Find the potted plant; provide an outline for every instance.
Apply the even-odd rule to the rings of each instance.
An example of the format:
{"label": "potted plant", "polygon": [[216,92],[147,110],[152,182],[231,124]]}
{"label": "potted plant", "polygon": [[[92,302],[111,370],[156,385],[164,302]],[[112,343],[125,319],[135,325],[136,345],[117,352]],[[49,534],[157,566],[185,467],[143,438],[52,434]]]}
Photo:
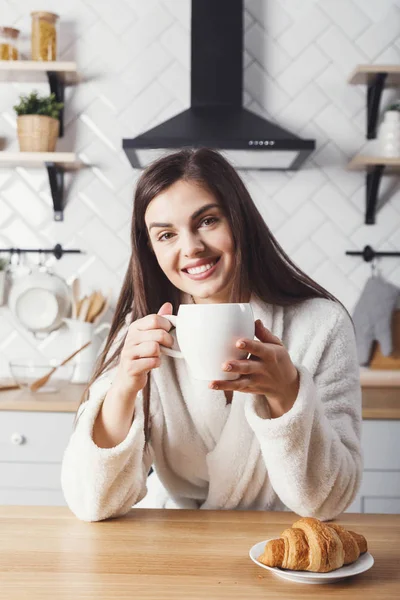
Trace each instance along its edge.
{"label": "potted plant", "polygon": [[14,109],[18,115],[17,120],[17,127],[20,150],[24,152],[50,152],[54,151],[59,131],[59,117],[60,111],[63,107],[63,103],[57,102],[54,92],[48,96],[39,97],[37,92],[33,91],[30,95],[21,95],[19,104],[15,105]]}
{"label": "potted plant", "polygon": [[4,299],[5,279],[6,273],[6,268],[8,263],[6,259],[0,258],[0,307],[3,303]]}
{"label": "potted plant", "polygon": [[379,128],[378,137],[381,155],[387,157],[400,157],[400,99],[390,105],[385,112],[384,119]]}

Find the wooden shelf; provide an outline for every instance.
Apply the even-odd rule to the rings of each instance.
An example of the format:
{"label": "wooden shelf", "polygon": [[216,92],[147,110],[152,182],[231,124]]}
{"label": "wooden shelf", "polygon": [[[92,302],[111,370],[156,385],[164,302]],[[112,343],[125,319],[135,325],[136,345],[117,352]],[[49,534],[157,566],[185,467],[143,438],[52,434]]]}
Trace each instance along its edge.
{"label": "wooden shelf", "polygon": [[40,82],[46,82],[48,78],[47,73],[55,73],[60,80],[67,85],[77,84],[80,79],[77,70],[77,66],[75,62],[62,62],[56,61],[52,62],[48,61],[44,62],[40,61],[22,61],[0,61],[0,81],[10,81],[27,82],[31,81]]}
{"label": "wooden shelf", "polygon": [[355,155],[352,159],[348,165],[348,170],[363,170],[369,167],[380,166],[378,165],[394,170],[400,170],[400,157],[393,158],[381,157],[377,156],[359,155]]}
{"label": "wooden shelf", "polygon": [[10,152],[2,151],[0,154],[0,167],[15,167],[19,166],[30,167],[42,167],[47,163],[52,163],[60,166],[67,170],[75,170],[82,167],[82,163],[77,158],[75,153],[65,152],[49,152],[45,153],[39,152]]}
{"label": "wooden shelf", "polygon": [[354,85],[369,84],[373,83],[377,74],[386,73],[387,75],[385,82],[385,86],[394,87],[400,85],[400,65],[358,65],[349,76],[348,83]]}
{"label": "wooden shelf", "polygon": [[[348,83],[355,85],[363,84],[367,86],[366,102],[367,110],[366,137],[370,140],[377,138],[377,129],[382,93],[385,87],[400,86],[400,65],[358,65],[348,78]],[[355,155],[348,165],[348,170],[366,170],[366,209],[365,224],[375,224],[375,220],[378,203],[378,192],[381,178],[385,170],[395,172],[400,170],[400,157],[390,158],[377,156]]]}
{"label": "wooden shelf", "polygon": [[77,160],[75,153],[61,152],[51,152],[47,153],[33,152],[10,152],[2,151],[0,154],[0,167],[16,167],[20,166],[31,167],[46,167],[47,170],[54,209],[54,219],[57,221],[62,221],[63,217],[64,201],[63,197],[64,193],[64,172],[67,170],[76,170],[82,167],[84,164]]}

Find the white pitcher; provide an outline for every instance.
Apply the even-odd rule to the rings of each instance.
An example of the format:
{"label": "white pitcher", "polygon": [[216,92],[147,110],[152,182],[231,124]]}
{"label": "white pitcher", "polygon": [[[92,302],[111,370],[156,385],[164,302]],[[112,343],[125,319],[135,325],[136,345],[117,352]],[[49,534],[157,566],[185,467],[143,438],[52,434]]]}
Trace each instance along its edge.
{"label": "white pitcher", "polygon": [[98,356],[104,338],[98,334],[111,328],[111,323],[104,323],[98,326],[94,325],[93,323],[81,321],[75,319],[65,318],[63,321],[67,328],[70,338],[70,347],[79,348],[91,340],[91,344],[86,349],[82,351],[74,358],[75,368],[73,377],[71,383],[87,383],[90,379],[93,373],[94,366]]}

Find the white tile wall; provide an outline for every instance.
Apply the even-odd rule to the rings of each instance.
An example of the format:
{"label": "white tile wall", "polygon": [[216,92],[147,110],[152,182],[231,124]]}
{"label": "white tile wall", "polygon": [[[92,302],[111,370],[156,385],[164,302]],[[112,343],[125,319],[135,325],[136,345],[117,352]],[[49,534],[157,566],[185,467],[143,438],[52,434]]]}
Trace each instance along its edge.
{"label": "white tile wall", "polygon": [[[361,259],[344,256],[345,249],[360,249],[369,242],[377,249],[400,249],[400,193],[398,181],[388,177],[381,189],[393,188],[373,227],[364,225],[364,175],[345,171],[347,159],[365,145],[365,88],[347,85],[346,78],[357,63],[400,63],[400,0],[245,0],[245,105],[261,115],[269,115],[285,127],[304,136],[317,136],[317,149],[305,168],[295,173],[243,172],[243,176],[260,210],[280,242],[299,265],[352,309],[370,271]],[[77,151],[82,160],[91,165],[69,179],[70,188],[64,223],[54,223],[46,175],[43,170],[0,169],[0,245],[51,246],[58,242],[86,250],[86,255],[65,257],[53,267],[68,280],[79,274],[85,293],[96,287],[113,290],[115,301],[129,255],[129,223],[134,185],[139,173],[132,170],[121,148],[121,137],[136,135],[187,107],[190,100],[190,0],[70,0],[61,6],[58,0],[0,0],[1,24],[19,27],[24,33],[25,52],[29,52],[30,10],[50,10],[61,14],[60,59],[76,60],[85,82],[67,90],[66,131],[57,148]],[[0,306],[0,376],[7,373],[7,359],[29,353],[54,351],[55,343],[37,342],[14,322],[7,308]],[[17,149],[13,108],[19,94],[35,87],[45,93],[47,85],[13,84],[0,84],[0,134],[9,149]],[[382,273],[400,287],[400,260],[381,260]],[[400,94],[397,89],[383,93],[384,106]]]}

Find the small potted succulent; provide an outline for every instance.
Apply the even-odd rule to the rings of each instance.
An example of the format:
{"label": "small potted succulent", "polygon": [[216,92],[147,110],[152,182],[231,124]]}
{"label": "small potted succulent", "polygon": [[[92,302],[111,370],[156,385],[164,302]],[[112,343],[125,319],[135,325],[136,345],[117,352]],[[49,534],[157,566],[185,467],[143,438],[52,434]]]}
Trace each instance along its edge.
{"label": "small potted succulent", "polygon": [[37,91],[33,91],[30,95],[21,95],[19,104],[15,105],[14,109],[18,115],[17,120],[17,127],[20,150],[23,152],[54,152],[59,132],[59,117],[60,111],[63,107],[63,103],[57,102],[54,92],[48,96],[39,97]]}
{"label": "small potted succulent", "polygon": [[400,99],[391,104],[384,113],[384,119],[379,127],[378,137],[381,155],[387,157],[400,157]]}
{"label": "small potted succulent", "polygon": [[0,258],[0,306],[3,304],[4,300],[5,281],[6,275],[6,269],[8,262],[6,259]]}

